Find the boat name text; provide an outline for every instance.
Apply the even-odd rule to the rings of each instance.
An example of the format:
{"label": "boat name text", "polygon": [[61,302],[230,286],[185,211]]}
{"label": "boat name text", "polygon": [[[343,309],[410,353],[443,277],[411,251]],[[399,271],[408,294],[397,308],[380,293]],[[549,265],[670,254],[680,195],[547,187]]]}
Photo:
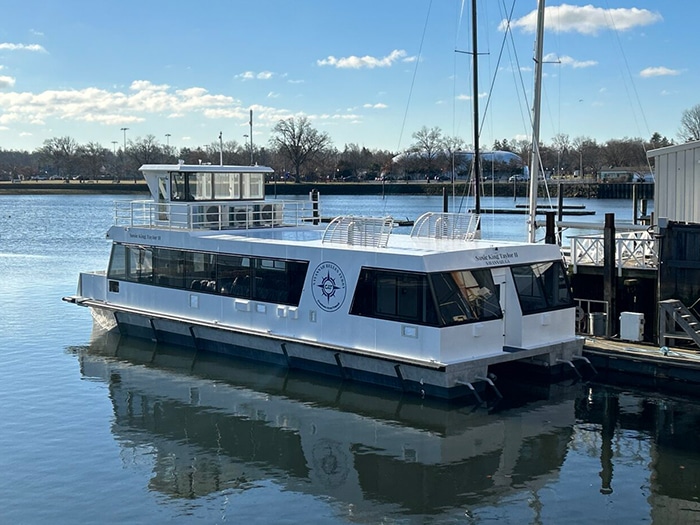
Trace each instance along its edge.
{"label": "boat name text", "polygon": [[476,261],[485,263],[487,266],[496,265],[501,265],[505,263],[510,263],[513,259],[517,259],[520,255],[516,252],[498,252],[489,254],[475,256]]}

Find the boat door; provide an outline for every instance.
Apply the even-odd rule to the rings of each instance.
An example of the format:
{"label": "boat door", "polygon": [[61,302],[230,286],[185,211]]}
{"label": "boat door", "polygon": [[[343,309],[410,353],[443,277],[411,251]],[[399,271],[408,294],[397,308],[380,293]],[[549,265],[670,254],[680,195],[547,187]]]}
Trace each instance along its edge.
{"label": "boat door", "polygon": [[509,316],[508,314],[507,273],[507,268],[504,267],[492,269],[492,275],[497,296],[503,315],[501,328],[504,346],[506,344],[507,320]]}
{"label": "boat door", "polygon": [[168,173],[163,173],[158,176],[157,185],[157,201],[158,219],[162,221],[168,221],[169,217],[168,216],[169,207],[167,203],[171,200],[169,199],[170,192],[169,188],[170,184],[170,179]]}

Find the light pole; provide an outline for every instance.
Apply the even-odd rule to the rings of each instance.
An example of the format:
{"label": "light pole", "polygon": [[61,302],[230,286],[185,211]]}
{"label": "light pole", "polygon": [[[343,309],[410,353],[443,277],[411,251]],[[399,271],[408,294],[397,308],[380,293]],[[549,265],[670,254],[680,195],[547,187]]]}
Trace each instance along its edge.
{"label": "light pole", "polygon": [[124,140],[123,159],[123,170],[124,172],[123,174],[125,177],[126,173],[126,131],[130,129],[126,127],[122,127],[121,130],[123,133]]}
{"label": "light pole", "polygon": [[[249,137],[249,135],[248,134],[244,134],[243,136],[245,140],[246,144],[246,148],[252,147],[247,144],[247,140]],[[252,150],[251,148],[250,155],[250,164],[252,167]],[[252,142],[252,139],[251,140]]]}
{"label": "light pole", "polygon": [[169,144],[169,140],[171,136],[170,132],[165,134],[166,140],[166,156],[170,157]]}
{"label": "light pole", "polygon": [[124,141],[124,152],[126,152],[126,131],[130,129],[127,127],[123,127],[120,129],[123,133]]}

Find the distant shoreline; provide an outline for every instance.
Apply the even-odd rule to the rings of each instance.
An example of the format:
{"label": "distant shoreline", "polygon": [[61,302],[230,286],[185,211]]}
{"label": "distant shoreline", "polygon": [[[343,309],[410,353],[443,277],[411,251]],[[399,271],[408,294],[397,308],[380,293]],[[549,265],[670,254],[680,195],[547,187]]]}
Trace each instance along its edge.
{"label": "distant shoreline", "polygon": [[[452,196],[453,188],[450,182],[401,182],[384,183],[379,182],[341,183],[303,183],[279,182],[266,184],[266,196],[306,195],[315,189],[322,195],[438,195],[445,193]],[[148,195],[148,188],[145,182],[124,181],[117,183],[110,181],[89,182],[39,181],[25,181],[21,183],[4,182],[0,182],[0,195],[7,194],[17,195],[28,194],[141,194]],[[549,181],[548,186],[550,196],[558,196],[561,187],[564,197],[587,198],[632,198],[633,186],[637,186],[637,198],[653,199],[654,183],[606,183],[570,181],[565,182]],[[528,192],[528,182],[522,181],[514,184],[510,182],[484,183],[482,195],[507,196],[524,197]],[[460,181],[454,185],[455,195],[469,194],[465,183]],[[545,195],[545,187],[540,185],[540,197]]]}

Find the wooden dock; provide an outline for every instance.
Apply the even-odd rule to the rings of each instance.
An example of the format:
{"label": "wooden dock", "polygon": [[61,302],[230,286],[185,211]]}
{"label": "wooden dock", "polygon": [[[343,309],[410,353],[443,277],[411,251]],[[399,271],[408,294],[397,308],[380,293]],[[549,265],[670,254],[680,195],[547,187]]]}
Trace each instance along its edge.
{"label": "wooden dock", "polygon": [[591,379],[596,380],[626,383],[669,391],[680,391],[696,395],[700,394],[700,352],[676,347],[661,347],[640,342],[632,342],[594,337],[587,337],[584,345],[583,354],[597,370],[597,374]]}

